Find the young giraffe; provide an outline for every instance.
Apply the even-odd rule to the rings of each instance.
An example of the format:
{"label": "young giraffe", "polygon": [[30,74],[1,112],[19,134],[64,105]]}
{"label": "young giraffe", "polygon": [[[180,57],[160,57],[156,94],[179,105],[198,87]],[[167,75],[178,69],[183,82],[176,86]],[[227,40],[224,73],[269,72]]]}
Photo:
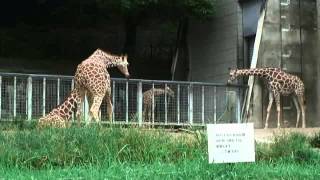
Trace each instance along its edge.
{"label": "young giraffe", "polygon": [[293,94],[293,101],[296,107],[297,111],[297,116],[296,127],[298,127],[300,116],[301,111],[302,113],[302,128],[306,128],[305,115],[305,103],[304,90],[305,92],[304,84],[300,78],[294,75],[292,75],[283,71],[279,68],[257,68],[253,69],[240,69],[230,70],[230,76],[228,82],[229,83],[239,76],[249,76],[251,75],[260,77],[264,79],[267,83],[267,87],[269,91],[269,103],[267,109],[267,113],[265,125],[265,128],[268,128],[268,123],[270,111],[272,106],[273,100],[275,100],[277,108],[277,121],[278,119],[277,127],[280,128],[280,110],[281,112],[280,103],[280,95],[289,96],[287,95]]}
{"label": "young giraffe", "polygon": [[79,89],[80,101],[77,102],[77,113],[78,124],[80,121],[80,117],[82,109],[81,105],[86,93],[89,101],[90,112],[90,116],[94,118],[96,122],[100,122],[98,114],[100,106],[105,96],[107,103],[107,111],[109,120],[111,121],[112,115],[111,89],[110,82],[110,76],[106,68],[116,67],[124,74],[126,78],[130,77],[127,66],[129,65],[127,61],[127,56],[121,56],[113,55],[104,51],[98,48],[93,54],[79,64],[76,71],[75,76],[75,88]]}
{"label": "young giraffe", "polygon": [[150,121],[152,114],[152,94],[156,97],[165,94],[166,92],[168,96],[169,94],[169,97],[174,97],[174,91],[173,91],[168,87],[164,88],[152,88],[148,90],[143,93],[143,113],[145,117],[144,119],[150,123]]}
{"label": "young giraffe", "polygon": [[68,126],[69,126],[68,120],[69,120],[72,114],[72,111],[76,108],[76,104],[78,100],[79,102],[79,93],[77,89],[73,89],[70,94],[63,103],[58,106],[51,111],[50,113],[45,116],[40,118],[37,125],[37,128],[52,127],[61,128],[65,128]]}

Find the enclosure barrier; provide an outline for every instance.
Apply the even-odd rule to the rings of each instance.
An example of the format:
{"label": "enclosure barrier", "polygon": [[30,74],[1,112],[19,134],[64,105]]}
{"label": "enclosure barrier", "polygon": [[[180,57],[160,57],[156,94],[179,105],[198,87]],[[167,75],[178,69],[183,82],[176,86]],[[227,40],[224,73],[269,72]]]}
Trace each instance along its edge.
{"label": "enclosure barrier", "polygon": [[[112,119],[112,123],[136,124],[141,125],[145,124],[162,125],[198,125],[202,126],[208,123],[213,123],[240,122],[240,116],[242,96],[246,87],[242,86],[227,86],[223,84],[192,82],[131,79],[112,78],[111,81],[113,109]],[[9,73],[0,73],[0,121],[30,120],[36,120],[41,117],[44,116],[63,101],[74,87],[73,76],[31,74]],[[173,97],[165,91],[160,95],[152,94],[151,121],[147,121],[144,111],[143,98],[143,93],[150,89],[165,88],[169,87],[174,93]],[[102,122],[107,122],[106,102],[103,102],[101,106],[100,115]],[[88,104],[86,99],[83,108],[85,121],[89,120],[88,111]]]}

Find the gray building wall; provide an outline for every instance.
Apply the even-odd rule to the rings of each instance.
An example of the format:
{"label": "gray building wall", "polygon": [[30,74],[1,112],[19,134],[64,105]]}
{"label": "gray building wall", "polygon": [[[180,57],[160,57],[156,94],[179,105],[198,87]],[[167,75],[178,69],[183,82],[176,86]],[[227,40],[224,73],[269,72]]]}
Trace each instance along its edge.
{"label": "gray building wall", "polygon": [[[307,126],[320,126],[320,121],[317,120],[320,115],[320,74],[319,28],[320,26],[320,0],[293,0],[289,1],[275,0],[268,0],[266,5],[267,7],[259,53],[257,67],[280,67],[290,73],[298,75],[304,81],[306,89],[306,113]],[[228,77],[228,68],[241,68],[246,65],[245,62],[247,52],[246,45],[246,40],[244,39],[242,10],[238,2],[234,0],[224,0],[222,1],[217,1],[216,14],[212,21],[206,22],[191,21],[188,33],[189,55],[189,80],[194,81],[203,81],[210,82],[225,83]],[[261,80],[257,80],[252,97],[254,104],[251,105],[251,116],[256,128],[263,127],[266,114],[266,108],[268,101],[268,94],[266,89]],[[283,120],[286,120],[288,125],[292,127],[295,125],[296,117],[296,109],[290,97],[282,97],[283,115]],[[276,108],[273,106],[269,126],[274,128],[276,124]],[[287,1],[289,4],[285,5]]]}
{"label": "gray building wall", "polygon": [[228,76],[228,67],[234,68],[237,67],[239,63],[243,61],[243,49],[242,16],[241,9],[237,1],[233,0],[219,0],[217,3],[215,16],[212,20],[208,22],[190,21],[188,32],[189,56],[189,74],[189,80],[194,81],[202,81],[209,82],[226,83]]}
{"label": "gray building wall", "polygon": [[[305,84],[306,104],[306,116],[307,126],[320,126],[319,122],[317,121],[319,105],[315,97],[319,96],[319,89],[317,84],[319,71],[315,65],[319,56],[318,47],[318,34],[319,28],[317,21],[317,9],[316,0],[294,0],[288,1],[272,0],[268,0],[260,48],[257,67],[281,67],[283,70],[301,77]],[[268,102],[268,91],[258,79],[255,84],[253,95],[253,102],[255,102],[255,106],[251,116],[253,121],[257,127],[263,127],[264,122],[266,115],[266,110]],[[291,96],[282,98],[283,119],[289,127],[294,127],[296,122],[296,109]],[[269,126],[276,127],[276,109],[274,105],[272,109]],[[262,108],[262,113],[258,110]]]}

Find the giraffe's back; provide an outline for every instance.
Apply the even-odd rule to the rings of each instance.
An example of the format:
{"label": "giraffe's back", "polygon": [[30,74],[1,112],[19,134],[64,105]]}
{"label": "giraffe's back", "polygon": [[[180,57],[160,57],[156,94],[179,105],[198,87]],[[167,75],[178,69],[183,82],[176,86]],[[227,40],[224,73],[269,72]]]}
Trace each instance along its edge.
{"label": "giraffe's back", "polygon": [[298,94],[296,95],[304,94],[304,85],[302,81],[298,76],[287,73],[283,71],[279,70],[272,73],[271,79],[269,81],[269,88],[270,88],[279,92],[283,95],[289,95],[293,93]]}
{"label": "giraffe's back", "polygon": [[78,65],[77,70],[75,75],[75,79],[76,85],[83,87],[90,91],[91,93],[96,94],[103,94],[105,93],[107,89],[107,85],[110,80],[110,77],[106,69],[105,65],[101,64],[103,63],[98,63],[90,61],[85,61]]}

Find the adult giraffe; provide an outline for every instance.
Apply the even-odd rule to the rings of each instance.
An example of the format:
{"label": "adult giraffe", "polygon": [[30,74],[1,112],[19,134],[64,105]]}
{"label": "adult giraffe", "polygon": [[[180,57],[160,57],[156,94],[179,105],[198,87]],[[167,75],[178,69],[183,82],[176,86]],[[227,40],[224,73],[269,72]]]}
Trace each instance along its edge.
{"label": "adult giraffe", "polygon": [[112,115],[111,89],[110,82],[110,76],[107,69],[112,67],[116,67],[124,74],[126,78],[129,78],[130,76],[127,68],[129,64],[127,60],[127,55],[123,56],[113,55],[104,51],[98,48],[93,54],[79,64],[76,71],[74,79],[75,79],[75,88],[79,89],[80,100],[77,104],[77,114],[78,124],[80,121],[80,117],[82,109],[82,102],[84,99],[85,94],[87,94],[90,109],[89,111],[90,115],[94,118],[96,122],[100,122],[98,112],[103,99],[106,98],[107,104],[107,111],[109,120],[111,121]]}
{"label": "adult giraffe", "polygon": [[281,112],[280,103],[280,95],[287,96],[293,94],[293,101],[296,107],[297,111],[297,115],[296,128],[299,124],[300,114],[302,111],[302,128],[306,128],[305,113],[305,98],[304,93],[305,91],[304,84],[301,79],[297,76],[287,73],[283,71],[279,68],[272,68],[268,67],[266,68],[239,69],[230,70],[228,83],[230,83],[239,76],[249,76],[251,75],[263,78],[267,83],[267,87],[269,91],[269,103],[267,109],[267,114],[265,124],[265,128],[268,128],[268,123],[270,112],[272,105],[273,101],[275,100],[277,108],[277,121],[278,119],[277,127],[280,128],[280,110]]}

